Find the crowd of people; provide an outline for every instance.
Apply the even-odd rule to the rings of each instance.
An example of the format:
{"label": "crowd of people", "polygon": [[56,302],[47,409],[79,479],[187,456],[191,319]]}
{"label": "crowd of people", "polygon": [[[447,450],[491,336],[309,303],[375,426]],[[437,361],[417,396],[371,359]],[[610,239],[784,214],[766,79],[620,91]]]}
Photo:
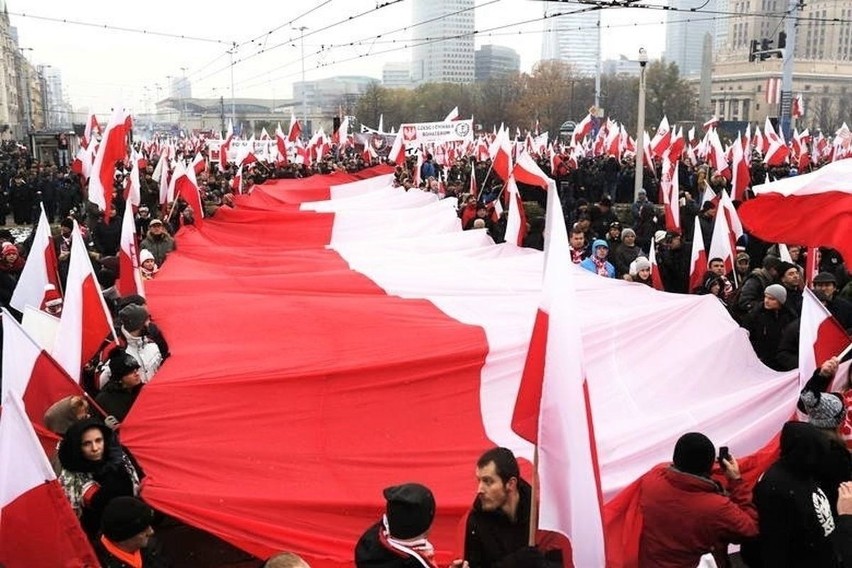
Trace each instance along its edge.
{"label": "crowd of people", "polygon": [[[43,207],[49,223],[59,222],[53,238],[63,287],[67,276],[75,222],[80,228],[99,283],[116,323],[115,340],[84,366],[82,384],[104,416],[81,395],[57,401],[45,414],[45,426],[61,438],[53,463],[66,494],[105,566],[165,566],[169,563],[152,537],[159,515],[138,499],[144,470],[119,440],[119,428],[142,390],[169,358],[169,345],[141,296],[120,297],[116,289],[121,231],[130,163],[117,163],[112,208],[104,213],[87,201],[85,181],[66,164],[40,163],[18,144],[4,143],[0,150],[0,223],[34,225]],[[849,376],[840,393],[824,393],[838,366],[834,358],[824,363],[802,392],[801,404],[811,423],[788,423],[781,432],[781,457],[754,488],[743,482],[734,456],[717,460],[713,443],[700,433],[685,434],[675,447],[672,463],[654,469],[643,478],[641,566],[695,566],[703,554],[713,553],[719,566],[726,565],[727,543],[742,543],[750,566],[839,566],[841,556],[852,566],[849,547],[852,527],[852,426],[845,412],[852,395]],[[728,271],[722,258],[710,258],[699,286],[689,289],[691,238],[696,222],[709,251],[717,205],[696,198],[708,186],[718,195],[729,183],[704,164],[679,163],[681,233],[665,230],[657,195],[660,163],[647,171],[645,188],[633,199],[633,161],[589,157],[570,169],[565,161],[540,158],[539,165],[556,179],[568,229],[572,262],[597,275],[653,287],[652,271],[657,269],[666,292],[713,295],[747,331],[761,362],[776,370],[796,369],[806,248],[789,244],[785,261],[779,246],[748,235],[739,240],[734,270]],[[467,515],[463,558],[452,564],[459,567],[561,566],[563,549],[529,546],[530,489],[509,449],[488,450],[476,464],[478,493]],[[438,165],[427,153],[418,172],[415,156],[395,168],[394,183],[405,191],[426,191],[457,201],[460,226],[465,230],[484,229],[498,243],[503,241],[507,222],[504,182],[493,172],[490,161],[463,157],[449,166]],[[433,548],[427,537],[437,507],[431,490],[413,482],[385,489],[386,515],[366,531],[355,547],[355,564],[360,567],[433,566]],[[311,165],[255,163],[244,171],[239,187],[234,187],[238,168],[208,165],[198,175],[205,217],[234,204],[234,196],[270,179],[299,178],[338,171],[355,172],[379,162],[351,149],[329,154]],[[158,156],[145,156],[139,204],[134,215],[139,244],[140,277],[154,280],[177,246],[174,236],[181,226],[194,224],[197,213],[184,201],[161,205],[160,181],[153,178]],[[832,249],[820,249],[819,273],[812,283],[814,292],[844,328],[852,329],[852,279],[841,257]],[[32,245],[33,233],[19,243],[11,231],[0,228],[0,304],[14,313],[9,302]],[[544,249],[544,192],[518,184],[527,205],[525,247]],[[307,566],[289,552],[268,560],[266,567]],[[62,299],[56,292],[43,308],[53,315],[61,315]],[[767,175],[759,160],[753,161],[752,180]],[[777,177],[796,174],[783,167],[772,172]],[[656,247],[657,268],[649,260],[652,245]],[[176,160],[192,158],[178,151]]]}

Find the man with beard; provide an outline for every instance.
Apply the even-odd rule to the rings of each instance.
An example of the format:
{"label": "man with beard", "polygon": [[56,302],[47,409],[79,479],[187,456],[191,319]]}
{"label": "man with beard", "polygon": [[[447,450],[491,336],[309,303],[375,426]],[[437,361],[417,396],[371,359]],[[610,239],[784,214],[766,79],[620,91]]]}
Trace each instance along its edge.
{"label": "man with beard", "polygon": [[82,527],[90,539],[94,540],[99,530],[104,509],[112,499],[122,496],[137,496],[144,474],[129,452],[119,444],[112,430],[104,424],[92,419],[85,419],[70,426],[60,443],[58,455],[62,469],[59,476],[59,481],[73,509],[80,519]]}
{"label": "man with beard", "polygon": [[[499,447],[486,451],[476,463],[476,475],[478,483],[477,497],[466,521],[464,559],[471,568],[488,568],[522,562],[527,559],[545,560],[539,551],[529,547],[530,516],[532,497],[531,486],[521,478],[517,461],[511,450]],[[463,565],[458,561],[457,566]]]}

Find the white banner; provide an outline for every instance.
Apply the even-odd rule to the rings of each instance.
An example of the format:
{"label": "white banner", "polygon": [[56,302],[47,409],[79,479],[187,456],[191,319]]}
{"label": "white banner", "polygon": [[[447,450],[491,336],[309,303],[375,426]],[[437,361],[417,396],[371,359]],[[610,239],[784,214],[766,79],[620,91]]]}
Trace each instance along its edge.
{"label": "white banner", "polygon": [[403,143],[407,145],[451,142],[473,140],[473,119],[464,120],[402,124],[400,128],[403,138]]}

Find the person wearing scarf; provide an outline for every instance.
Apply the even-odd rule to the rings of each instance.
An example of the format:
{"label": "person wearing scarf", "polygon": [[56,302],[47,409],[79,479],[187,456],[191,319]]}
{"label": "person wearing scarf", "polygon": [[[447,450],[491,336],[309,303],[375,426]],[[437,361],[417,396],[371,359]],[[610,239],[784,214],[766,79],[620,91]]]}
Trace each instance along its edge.
{"label": "person wearing scarf", "polygon": [[383,493],[386,501],[386,510],[381,520],[370,527],[360,538],[355,549],[355,563],[358,568],[436,568],[434,561],[434,548],[428,539],[428,533],[435,515],[435,501],[432,492],[426,487],[417,483],[408,483],[386,488]]}
{"label": "person wearing scarf", "polygon": [[580,267],[599,275],[610,278],[615,278],[616,271],[613,265],[607,261],[609,250],[607,242],[602,239],[596,239],[592,245],[592,255],[581,262]]}

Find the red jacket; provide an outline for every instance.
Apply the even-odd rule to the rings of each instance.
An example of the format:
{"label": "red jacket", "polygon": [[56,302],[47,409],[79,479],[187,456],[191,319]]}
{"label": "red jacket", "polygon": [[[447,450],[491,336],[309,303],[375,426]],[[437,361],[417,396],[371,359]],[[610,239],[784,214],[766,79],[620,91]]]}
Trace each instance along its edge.
{"label": "red jacket", "polygon": [[727,545],[758,535],[757,510],[751,502],[751,488],[741,480],[730,482],[730,495],[726,494],[718,483],[709,479],[681,472],[664,464],[653,469],[642,478],[640,490],[640,507],[644,518],[639,548],[639,568],[693,568],[698,565],[701,556],[712,552],[719,566],[727,566]]}

